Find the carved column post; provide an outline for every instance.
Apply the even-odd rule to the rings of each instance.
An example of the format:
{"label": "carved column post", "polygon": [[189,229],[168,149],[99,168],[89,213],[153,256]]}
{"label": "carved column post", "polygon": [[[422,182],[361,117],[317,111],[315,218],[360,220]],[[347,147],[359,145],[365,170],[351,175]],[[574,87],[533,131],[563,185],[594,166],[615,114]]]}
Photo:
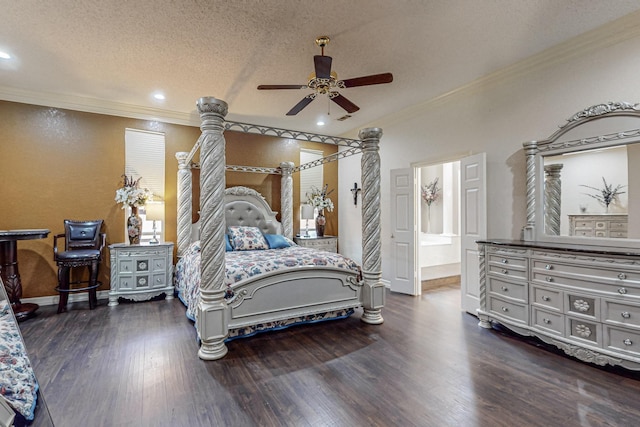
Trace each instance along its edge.
{"label": "carved column post", "polygon": [[282,173],[281,184],[281,221],[283,229],[283,235],[290,239],[293,239],[293,182],[292,173],[294,166],[294,162],[282,162],[280,165]]}
{"label": "carved column post", "polygon": [[222,357],[228,352],[224,340],[228,334],[228,307],[224,298],[225,290],[224,282],[225,272],[225,244],[224,240],[225,228],[224,208],[225,172],[226,158],[225,154],[224,121],[228,108],[225,102],[212,97],[205,97],[198,100],[197,106],[201,119],[201,152],[200,156],[201,166],[200,234],[201,238],[201,286],[200,299],[196,316],[196,325],[201,341],[201,345],[198,355],[203,360],[214,360]]}
{"label": "carved column post", "polygon": [[361,163],[362,183],[362,211],[363,215],[362,228],[363,274],[364,281],[362,299],[364,311],[361,320],[366,323],[373,324],[380,324],[384,320],[381,315],[381,310],[385,302],[385,290],[381,278],[381,250],[380,187],[380,165],[379,144],[382,134],[382,130],[378,128],[364,128],[359,133],[363,151]]}
{"label": "carved column post", "polygon": [[526,195],[527,217],[527,224],[523,230],[523,237],[525,241],[530,241],[535,240],[535,228],[536,224],[535,211],[536,208],[535,203],[536,171],[535,156],[538,150],[537,145],[537,141],[530,141],[524,143],[526,159]]}
{"label": "carved column post", "polygon": [[177,210],[177,254],[180,258],[188,248],[191,240],[192,208],[192,172],[188,163],[189,152],[178,152],[174,155],[178,161],[177,186],[177,199],[178,203]]}
{"label": "carved column post", "polygon": [[563,164],[554,164],[544,166],[545,175],[544,196],[545,210],[544,219],[545,233],[551,235],[560,235],[561,209],[561,171],[563,167]]}
{"label": "carved column post", "polygon": [[479,320],[478,326],[485,328],[491,328],[491,324],[486,313],[487,308],[486,303],[487,292],[486,287],[486,260],[485,256],[486,246],[485,244],[478,244],[479,270],[479,305],[480,307],[477,313]]}

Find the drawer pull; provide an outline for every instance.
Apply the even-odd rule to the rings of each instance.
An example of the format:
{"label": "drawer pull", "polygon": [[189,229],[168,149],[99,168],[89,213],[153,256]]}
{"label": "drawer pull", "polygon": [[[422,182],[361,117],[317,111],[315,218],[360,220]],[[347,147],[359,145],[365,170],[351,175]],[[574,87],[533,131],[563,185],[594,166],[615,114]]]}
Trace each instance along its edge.
{"label": "drawer pull", "polygon": [[553,266],[549,264],[546,264],[544,268],[546,269],[544,270],[552,270],[553,268]]}
{"label": "drawer pull", "polygon": [[548,276],[544,279],[548,282],[553,282],[554,278],[553,280],[553,277]]}
{"label": "drawer pull", "polygon": [[627,339],[624,340],[623,343],[628,346],[630,346],[634,343],[631,342],[633,341],[631,340],[627,338]]}
{"label": "drawer pull", "polygon": [[623,318],[628,319],[632,316],[631,315],[629,312],[622,312],[621,315]]}
{"label": "drawer pull", "polygon": [[550,324],[551,322],[552,321],[546,318],[544,318],[543,321],[545,324]]}
{"label": "drawer pull", "polygon": [[545,295],[540,298],[544,301],[550,301],[550,297],[549,297]]}
{"label": "drawer pull", "polygon": [[156,278],[156,282],[159,283],[163,282],[162,281],[162,279],[160,278]]}
{"label": "drawer pull", "polygon": [[125,265],[123,269],[126,270],[128,270],[128,265]]}
{"label": "drawer pull", "polygon": [[618,293],[621,294],[627,294],[627,289],[623,287],[622,287],[618,289]]}
{"label": "drawer pull", "polygon": [[509,289],[505,286],[502,286],[501,289],[502,291],[507,292],[508,290]]}
{"label": "drawer pull", "polygon": [[506,275],[507,273],[508,275],[508,270],[504,269],[503,268],[502,273]]}
{"label": "drawer pull", "polygon": [[625,273],[619,273],[617,277],[622,280],[625,280],[627,277]]}
{"label": "drawer pull", "polygon": [[507,307],[503,306],[502,305],[501,309],[503,312],[507,312],[509,311]]}
{"label": "drawer pull", "polygon": [[507,264],[508,262],[508,260],[503,258],[501,262],[504,264]]}

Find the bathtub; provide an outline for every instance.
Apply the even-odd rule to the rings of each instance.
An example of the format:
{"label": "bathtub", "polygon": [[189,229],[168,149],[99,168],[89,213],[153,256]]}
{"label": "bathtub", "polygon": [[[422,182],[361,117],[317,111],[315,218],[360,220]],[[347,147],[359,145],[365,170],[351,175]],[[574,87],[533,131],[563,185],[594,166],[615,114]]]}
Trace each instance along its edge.
{"label": "bathtub", "polygon": [[420,238],[419,257],[420,267],[425,267],[437,265],[451,264],[460,263],[461,252],[460,241],[460,236],[456,235],[433,234],[421,233]]}

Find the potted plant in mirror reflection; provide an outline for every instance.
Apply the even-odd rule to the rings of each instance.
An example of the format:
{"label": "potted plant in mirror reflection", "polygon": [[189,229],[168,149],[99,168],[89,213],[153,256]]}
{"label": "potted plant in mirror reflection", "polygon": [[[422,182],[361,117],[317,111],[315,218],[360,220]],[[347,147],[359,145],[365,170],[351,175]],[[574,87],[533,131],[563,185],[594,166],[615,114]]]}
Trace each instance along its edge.
{"label": "potted plant in mirror reflection", "polygon": [[423,200],[427,206],[427,232],[429,232],[430,224],[430,209],[431,205],[439,200],[441,189],[438,185],[439,178],[437,176],[434,180],[425,185],[421,187],[421,195]]}
{"label": "potted plant in mirror reflection", "polygon": [[142,231],[142,220],[138,214],[138,208],[144,206],[148,201],[152,200],[152,194],[148,188],[139,188],[140,178],[136,179],[123,175],[124,183],[122,187],[116,190],[115,202],[122,204],[122,210],[127,206],[131,208],[131,214],[127,220],[127,234],[129,238],[130,244],[139,244]]}
{"label": "potted plant in mirror reflection", "polygon": [[317,209],[316,224],[316,235],[319,237],[323,237],[326,220],[324,213],[325,208],[329,212],[333,212],[334,205],[332,201],[328,196],[334,191],[332,190],[328,191],[328,184],[326,184],[321,190],[314,186],[311,187],[309,192],[306,193],[307,203]]}
{"label": "potted plant in mirror reflection", "polygon": [[619,191],[627,185],[618,185],[608,184],[603,176],[602,178],[603,184],[603,188],[598,188],[586,185],[580,185],[583,187],[590,188],[588,189],[596,190],[596,194],[584,193],[584,194],[595,199],[599,202],[605,205],[606,213],[609,209],[609,205],[617,201],[620,194],[625,194],[625,191]]}

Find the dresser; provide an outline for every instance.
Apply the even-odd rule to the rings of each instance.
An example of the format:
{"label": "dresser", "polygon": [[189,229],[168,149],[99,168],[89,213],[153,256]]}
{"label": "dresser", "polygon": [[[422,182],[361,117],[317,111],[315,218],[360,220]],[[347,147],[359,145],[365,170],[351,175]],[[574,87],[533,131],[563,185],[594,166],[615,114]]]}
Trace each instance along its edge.
{"label": "dresser", "polygon": [[337,253],[338,236],[309,237],[302,237],[296,236],[294,238],[294,242],[299,245],[304,247],[308,247],[316,249],[321,250]]}
{"label": "dresser", "polygon": [[109,245],[111,268],[111,288],[109,294],[109,306],[118,306],[118,298],[122,298],[137,301],[148,300],[163,293],[166,295],[166,299],[172,299],[174,291],[173,282],[173,250],[174,244],[170,242],[156,244],[147,244],[133,245],[122,243]]}
{"label": "dresser", "polygon": [[492,322],[499,323],[520,334],[533,335],[561,349],[570,356],[599,365],[620,365],[633,370],[640,370],[640,250],[593,246],[496,240],[480,242],[480,326],[490,328]]}
{"label": "dresser", "polygon": [[627,238],[628,214],[575,214],[573,215],[568,215],[570,228],[569,235],[573,236],[612,238]]}

